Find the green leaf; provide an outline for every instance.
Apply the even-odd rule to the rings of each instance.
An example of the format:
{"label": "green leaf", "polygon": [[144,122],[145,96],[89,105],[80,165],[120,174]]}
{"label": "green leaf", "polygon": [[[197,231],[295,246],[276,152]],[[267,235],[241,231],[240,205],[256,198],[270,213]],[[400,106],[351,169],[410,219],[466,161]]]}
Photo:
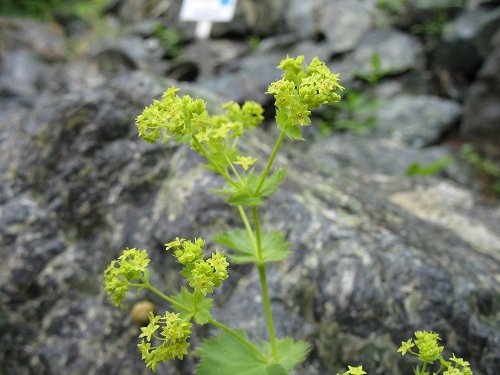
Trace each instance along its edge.
{"label": "green leaf", "polygon": [[278,126],[278,128],[290,138],[294,140],[301,140],[305,139],[303,138],[301,129],[299,125],[294,125],[290,126],[282,127]]}
{"label": "green leaf", "polygon": [[244,186],[240,189],[231,185],[227,186],[222,189],[212,189],[213,192],[228,196],[227,203],[232,205],[236,205],[259,206],[264,200],[264,199],[272,194],[276,191],[278,186],[285,177],[286,175],[286,170],[282,168],[279,168],[266,178],[257,195],[256,192],[262,178],[262,174],[254,175],[256,174],[251,173],[243,177],[242,186]]}
{"label": "green leaf", "polygon": [[[287,337],[288,338],[277,339],[277,348],[279,360],[279,364],[286,370],[286,373],[290,372],[292,368],[298,364],[302,363],[306,358],[310,350],[310,346],[307,342],[299,340],[300,341],[295,341],[291,338]],[[272,352],[271,345],[268,341],[263,344],[263,349],[265,350],[266,354],[271,355]]]}
{"label": "green leaf", "polygon": [[[282,168],[278,168],[280,169],[275,170],[271,176],[267,177],[259,193],[259,196],[266,197],[272,194],[276,191],[278,186],[281,182],[286,176],[286,170]],[[261,178],[259,174],[258,179],[260,183]],[[255,186],[255,190],[256,190],[258,183]]]}
{"label": "green leaf", "polygon": [[[224,333],[220,335],[204,341],[198,348],[196,354],[202,358],[196,369],[196,375],[260,375],[264,374],[275,375],[281,375],[287,373],[282,371],[278,373],[280,365],[277,369],[276,364],[271,364],[264,358],[230,334]],[[237,332],[243,337],[246,339],[244,332]]]}
{"label": "green leaf", "polygon": [[418,175],[427,176],[434,175],[438,173],[452,163],[452,159],[446,157],[435,160],[432,164],[426,165],[422,165],[417,162],[413,163],[407,168],[406,172],[407,176],[411,176]]}
{"label": "green leaf", "polygon": [[289,244],[285,240],[285,234],[281,231],[274,231],[264,232],[261,234],[262,260],[258,259],[249,236],[246,230],[238,229],[221,233],[214,237],[214,241],[236,252],[235,254],[228,254],[232,262],[241,264],[250,263],[268,263],[278,261],[286,258],[289,253]]}
{"label": "green leaf", "polygon": [[288,372],[279,364],[273,364],[266,367],[266,374],[269,375],[288,375]]}
{"label": "green leaf", "polygon": [[177,303],[184,306],[185,308],[180,308],[173,304],[173,309],[178,312],[183,319],[190,320],[193,318],[195,322],[202,325],[207,323],[211,318],[210,311],[213,300],[204,296],[200,293],[190,293],[186,288],[182,288],[181,293],[172,297]]}
{"label": "green leaf", "polygon": [[231,205],[239,205],[256,206],[260,205],[263,201],[262,197],[259,196],[257,197],[250,196],[248,193],[238,193],[230,197],[227,201],[227,203]]}

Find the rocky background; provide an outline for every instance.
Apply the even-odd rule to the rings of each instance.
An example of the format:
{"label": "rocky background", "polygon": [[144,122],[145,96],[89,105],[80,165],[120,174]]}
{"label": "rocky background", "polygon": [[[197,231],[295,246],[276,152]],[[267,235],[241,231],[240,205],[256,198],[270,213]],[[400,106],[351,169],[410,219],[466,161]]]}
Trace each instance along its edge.
{"label": "rocky background", "polygon": [[[321,57],[340,75],[347,92],[341,104],[318,113],[304,143],[288,142],[277,160],[290,170],[286,180],[263,211],[265,226],[286,230],[294,255],[269,270],[269,281],[278,333],[308,340],[313,345],[309,358],[296,374],[334,374],[348,364],[363,365],[369,374],[413,374],[411,364],[395,351],[417,328],[440,332],[448,352],[469,359],[476,375],[496,375],[500,370],[500,131],[500,3],[486,0],[282,0],[278,1],[240,0],[234,22],[215,25],[208,48],[210,60],[203,59],[193,37],[194,24],[178,22],[179,0],[98,0],[73,10],[54,11],[51,22],[20,18],[0,18],[0,374],[148,374],[136,349],[139,327],[131,321],[130,310],[138,301],[151,300],[160,313],[168,306],[150,294],[131,295],[122,311],[111,306],[102,291],[102,270],[127,246],[150,249],[155,285],[167,292],[177,291],[180,280],[174,258],[164,253],[162,245],[176,237],[210,236],[223,229],[240,225],[236,213],[208,190],[222,182],[202,167],[203,161],[188,149],[171,145],[146,145],[138,139],[132,122],[142,109],[173,83],[192,95],[207,98],[213,107],[226,100],[255,99],[263,104],[270,120],[273,115],[272,97],[264,94],[268,84],[280,76],[275,67],[286,54]],[[232,267],[231,277],[217,297],[214,315],[228,325],[246,328],[255,339],[266,337],[264,318],[254,304],[259,302],[258,276],[252,268]],[[268,154],[277,135],[272,126],[266,126],[245,145],[256,154]],[[191,356],[185,362],[173,362],[159,368],[158,374],[192,374],[197,359]],[[211,330],[199,329],[193,339],[193,346]]]}

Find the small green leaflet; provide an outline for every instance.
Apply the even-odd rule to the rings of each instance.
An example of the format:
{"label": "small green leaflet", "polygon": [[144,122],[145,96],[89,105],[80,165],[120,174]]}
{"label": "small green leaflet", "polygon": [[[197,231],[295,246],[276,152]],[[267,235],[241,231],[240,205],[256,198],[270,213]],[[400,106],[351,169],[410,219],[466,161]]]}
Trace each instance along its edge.
{"label": "small green leaflet", "polygon": [[202,325],[207,323],[211,319],[210,310],[213,300],[202,295],[201,293],[199,294],[190,293],[186,288],[182,288],[181,293],[172,297],[176,302],[186,307],[188,310],[177,307],[173,304],[173,309],[180,313],[180,316],[184,319],[189,320],[194,317],[195,322]]}
{"label": "small green leaflet", "polygon": [[240,229],[220,233],[213,238],[214,241],[236,252],[228,254],[231,260],[235,263],[243,264],[248,263],[268,263],[285,259],[289,253],[289,243],[285,241],[285,234],[281,231],[275,231],[263,232],[261,236],[262,255],[263,259],[261,260],[258,259],[247,231]]}
{"label": "small green leaflet", "polygon": [[[220,335],[204,341],[197,349],[196,354],[202,358],[196,369],[196,375],[286,375],[287,373],[280,364],[270,363],[268,359],[252,350],[235,337],[226,333]],[[245,333],[241,331],[239,334],[246,339]],[[257,351],[259,349],[254,346]]]}
{"label": "small green leaflet", "polygon": [[[197,350],[197,355],[202,358],[196,370],[196,375],[287,375],[293,367],[304,361],[309,351],[309,346],[306,342],[300,341],[294,342],[291,338],[277,339],[277,346],[279,359],[278,363],[272,363],[271,344],[267,342],[262,343],[262,352],[264,356],[260,355],[233,336],[224,332],[223,334],[207,340],[203,342]],[[246,339],[245,332],[237,332],[243,337]],[[255,345],[255,349],[260,350]]]}
{"label": "small green leaflet", "polygon": [[286,175],[286,170],[281,168],[276,170],[269,176],[265,180],[258,194],[255,194],[262,177],[261,173],[257,175],[250,173],[242,178],[242,188],[239,189],[234,186],[230,185],[222,189],[213,189],[214,192],[229,196],[226,203],[233,205],[239,205],[258,206],[265,200],[263,199],[274,193],[279,185]]}

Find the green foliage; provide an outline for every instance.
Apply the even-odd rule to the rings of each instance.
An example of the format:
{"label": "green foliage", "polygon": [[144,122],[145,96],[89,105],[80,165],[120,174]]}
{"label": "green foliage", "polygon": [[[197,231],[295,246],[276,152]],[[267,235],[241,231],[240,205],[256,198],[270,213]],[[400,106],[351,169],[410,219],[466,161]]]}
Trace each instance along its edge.
{"label": "green foliage", "polygon": [[485,179],[488,187],[494,195],[500,196],[500,167],[491,160],[484,158],[478,153],[476,152],[470,144],[464,144],[461,149],[461,154],[465,161]]}
{"label": "green foliage", "polygon": [[252,239],[245,230],[238,229],[224,232],[214,237],[214,241],[236,252],[228,255],[232,262],[240,264],[253,263],[257,264],[274,262],[285,259],[289,254],[289,245],[286,241],[282,231],[278,231],[262,232],[261,236],[262,246],[262,256],[259,260],[258,254],[255,253]]}
{"label": "green foliage", "polygon": [[[410,338],[409,340],[402,342],[398,351],[403,356],[409,354],[415,357],[421,364],[414,367],[414,374],[417,375],[473,375],[469,362],[457,357],[453,354],[447,361],[442,355],[444,347],[439,345],[440,338],[437,333],[426,331],[415,331],[415,339]],[[349,370],[341,375],[362,375],[367,373],[361,367],[356,367],[348,366]],[[432,368],[436,370],[431,372]]]}
{"label": "green foliage", "polygon": [[371,59],[371,67],[370,72],[353,72],[354,77],[362,80],[372,85],[373,85],[380,81],[383,77],[387,75],[390,71],[382,68],[382,64],[380,56],[376,53],[373,53]]}
{"label": "green foliage", "polygon": [[[327,119],[320,123],[320,135],[325,136],[329,136],[332,130],[351,132],[358,135],[369,133],[377,124],[377,120],[375,112],[379,105],[379,101],[370,97],[365,93],[359,90],[355,90],[351,89],[346,91],[343,96],[343,100],[332,104],[331,109],[327,116]],[[382,68],[380,56],[375,52],[371,58],[371,68],[369,72],[353,72],[353,76],[368,83],[372,87],[384,77],[388,74],[387,70]]]}
{"label": "green foliage", "polygon": [[[223,334],[205,341],[199,348],[197,354],[202,358],[197,368],[197,375],[232,375],[236,374],[255,375],[269,374],[270,375],[287,375],[295,365],[302,362],[306,357],[309,350],[309,345],[301,340],[296,342],[289,338],[285,338],[277,340],[277,351],[279,360],[276,364],[273,359],[272,350],[269,343],[263,342],[259,350],[257,345],[249,342],[247,344],[231,335],[227,334]],[[247,340],[248,340],[243,332],[239,334]]]}
{"label": "green foliage", "polygon": [[193,320],[198,324],[203,325],[209,322],[211,318],[210,310],[212,305],[213,300],[204,296],[202,293],[190,293],[186,288],[182,288],[180,294],[171,297],[176,302],[173,306],[173,309],[179,312],[180,316],[187,321]]}
{"label": "green foliage", "polygon": [[161,46],[165,51],[165,53],[168,57],[173,58],[177,57],[181,51],[181,38],[179,34],[175,29],[163,26],[161,23],[157,23],[154,27],[153,34],[158,40]]}
{"label": "green foliage", "polygon": [[246,41],[251,50],[256,50],[259,46],[261,42],[261,38],[257,36],[253,35],[255,36],[249,36]]}
{"label": "green foliage", "polygon": [[333,112],[331,115],[334,129],[338,131],[346,131],[358,134],[365,134],[370,132],[373,128],[377,126],[377,119],[374,113],[376,109],[379,105],[378,101],[367,96],[367,95],[355,90],[350,90],[346,92],[343,102],[336,103],[333,107]]}
{"label": "green foliage", "polygon": [[378,0],[376,4],[378,8],[392,15],[397,15],[401,14],[406,5],[408,0]]}
{"label": "green foliage", "polygon": [[422,165],[417,162],[413,163],[407,168],[406,172],[407,176],[413,176],[417,175],[426,176],[435,175],[451,164],[454,161],[450,158],[446,157],[442,158],[436,160],[432,163],[428,165]]}
{"label": "green foliage", "polygon": [[60,0],[2,0],[0,3],[0,14],[4,15],[27,16],[31,16],[39,18],[43,18],[49,16],[56,9],[62,5],[66,1]]}
{"label": "green foliage", "polygon": [[419,24],[412,25],[411,30],[414,34],[433,35],[440,35],[442,32],[445,25],[449,20],[448,13],[444,10],[439,10],[434,14],[430,18]]}
{"label": "green foliage", "polygon": [[251,170],[249,174],[242,176],[238,185],[233,185],[229,184],[222,189],[213,189],[214,192],[224,196],[228,196],[227,201],[228,204],[237,206],[240,205],[257,206],[262,204],[265,198],[273,194],[286,175],[286,170],[282,169],[276,169],[270,176],[265,179],[263,184],[260,187],[260,182],[263,178],[262,174],[256,175]]}
{"label": "green foliage", "polygon": [[100,11],[109,0],[2,0],[0,3],[0,15],[31,17],[35,18],[48,19],[53,18],[56,13],[60,13],[76,15],[84,18],[91,13],[101,12]]}

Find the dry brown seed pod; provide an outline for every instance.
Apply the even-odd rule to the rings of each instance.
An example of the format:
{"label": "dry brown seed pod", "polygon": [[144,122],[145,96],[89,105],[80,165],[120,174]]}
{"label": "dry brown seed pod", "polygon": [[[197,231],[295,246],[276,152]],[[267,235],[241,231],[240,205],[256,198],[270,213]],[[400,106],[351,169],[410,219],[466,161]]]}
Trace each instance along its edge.
{"label": "dry brown seed pod", "polygon": [[149,323],[149,319],[148,316],[149,312],[154,312],[155,307],[154,304],[148,301],[141,301],[136,303],[133,307],[131,311],[131,318],[134,323],[141,325],[145,325]]}

